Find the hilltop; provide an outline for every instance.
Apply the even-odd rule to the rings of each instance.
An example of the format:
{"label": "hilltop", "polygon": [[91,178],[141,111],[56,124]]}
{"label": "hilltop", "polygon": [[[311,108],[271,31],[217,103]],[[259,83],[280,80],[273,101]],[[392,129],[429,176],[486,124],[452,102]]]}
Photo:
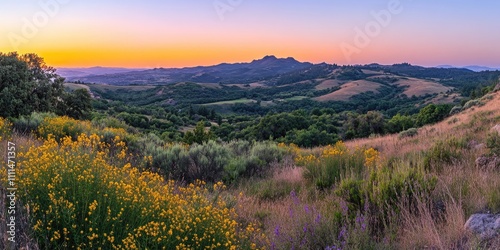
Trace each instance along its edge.
{"label": "hilltop", "polygon": [[[493,71],[475,72],[471,70],[462,68],[428,68],[411,65],[406,63],[390,65],[370,64],[366,65],[340,66],[335,64],[299,62],[293,58],[277,58],[273,56],[267,56],[247,63],[223,63],[212,66],[204,66],[181,68],[159,68],[143,70],[129,70],[120,68],[77,70],[71,71],[67,69],[61,69],[68,82],[92,84],[124,86],[138,85],[153,86],[166,86],[156,91],[162,94],[176,87],[168,86],[184,83],[194,83],[204,88],[221,89],[225,91],[215,91],[211,97],[213,101],[199,104],[216,105],[222,102],[226,104],[234,100],[236,104],[242,98],[240,92],[247,91],[274,92],[282,92],[286,89],[290,90],[295,89],[300,91],[295,94],[291,93],[285,98],[278,98],[260,97],[266,101],[295,100],[308,99],[314,101],[324,102],[333,101],[349,101],[363,95],[375,96],[390,93],[400,97],[416,97],[434,103],[456,103],[460,101],[460,96],[467,97],[479,86],[487,86],[500,76],[500,71]],[[254,98],[246,98],[254,102],[259,102]],[[239,96],[231,100],[227,96]],[[97,93],[100,87],[95,86]],[[190,97],[181,97],[183,100]]]}

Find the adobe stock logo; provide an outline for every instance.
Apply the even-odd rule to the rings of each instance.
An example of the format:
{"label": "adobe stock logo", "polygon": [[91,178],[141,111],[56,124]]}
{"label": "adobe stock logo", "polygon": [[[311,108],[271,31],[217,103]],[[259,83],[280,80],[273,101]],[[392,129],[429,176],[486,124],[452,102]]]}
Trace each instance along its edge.
{"label": "adobe stock logo", "polygon": [[229,12],[231,12],[235,10],[244,0],[215,0],[213,3],[214,8],[217,13],[219,17],[220,21],[224,21],[226,13]]}
{"label": "adobe stock logo", "polygon": [[34,38],[42,28],[46,27],[49,23],[51,18],[55,17],[59,13],[61,6],[70,2],[72,0],[39,0],[38,3],[40,10],[33,14],[32,18],[23,18],[22,21],[23,22],[19,33],[11,32],[7,34],[7,35],[11,45],[14,49],[14,50],[18,50],[21,45],[28,43],[30,39]]}
{"label": "adobe stock logo", "polygon": [[370,13],[373,19],[364,25],[363,29],[357,26],[354,28],[355,34],[354,38],[351,44],[345,42],[341,43],[340,48],[344,55],[345,59],[349,62],[351,61],[353,54],[358,54],[362,52],[362,49],[367,47],[375,37],[379,36],[383,29],[389,26],[393,19],[393,16],[400,14],[403,10],[400,0],[390,0],[387,5],[386,9],[378,11],[371,11]]}

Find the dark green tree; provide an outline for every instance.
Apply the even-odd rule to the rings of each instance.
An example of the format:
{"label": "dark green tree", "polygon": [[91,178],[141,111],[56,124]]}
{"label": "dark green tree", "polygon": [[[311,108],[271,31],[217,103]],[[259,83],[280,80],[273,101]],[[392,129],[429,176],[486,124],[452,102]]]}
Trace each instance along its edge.
{"label": "dark green tree", "polygon": [[424,126],[423,125],[435,123],[445,118],[449,113],[451,109],[451,105],[441,104],[430,104],[425,107],[421,109],[417,115],[416,119],[416,123],[420,126]]}
{"label": "dark green tree", "polygon": [[387,128],[390,133],[397,133],[408,129],[414,127],[416,127],[415,121],[413,120],[411,116],[401,115],[398,113],[389,120],[387,124]]}
{"label": "dark green tree", "polygon": [[205,122],[203,121],[199,121],[193,131],[189,131],[185,133],[183,140],[185,143],[190,144],[196,143],[201,144],[215,138],[211,131],[205,131]]}
{"label": "dark green tree", "polygon": [[30,54],[20,55],[15,52],[5,54],[0,52],[0,107],[3,107],[0,111],[0,116],[7,117],[17,117],[21,115],[28,115],[34,111],[45,112],[55,112],[61,100],[61,96],[63,92],[63,86],[64,78],[57,75],[55,69],[46,65],[43,59],[35,54]]}
{"label": "dark green tree", "polygon": [[64,93],[62,97],[63,103],[59,104],[58,114],[62,115],[66,115],[73,118],[78,119],[91,119],[90,111],[92,110],[91,97],[89,92],[85,89],[78,89],[74,91],[69,93]]}

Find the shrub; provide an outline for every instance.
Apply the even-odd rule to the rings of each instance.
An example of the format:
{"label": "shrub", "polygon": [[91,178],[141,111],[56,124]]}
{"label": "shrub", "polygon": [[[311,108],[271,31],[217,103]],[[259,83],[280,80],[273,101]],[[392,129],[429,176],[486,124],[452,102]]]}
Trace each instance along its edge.
{"label": "shrub", "polygon": [[324,147],[321,156],[317,158],[311,155],[305,157],[301,156],[295,159],[298,164],[304,164],[306,169],[305,174],[305,178],[311,180],[318,188],[328,188],[336,183],[340,182],[343,177],[352,176],[358,178],[365,173],[366,168],[374,167],[378,158],[378,152],[373,149],[369,149],[365,150],[361,149],[350,150],[340,141],[333,146]]}
{"label": "shrub", "polygon": [[500,156],[500,133],[496,131],[495,131],[488,134],[487,139],[486,145],[489,150],[490,155],[493,155]]}
{"label": "shrub", "polygon": [[[353,178],[349,178],[343,179],[335,193],[348,202],[349,208],[351,212],[362,211],[369,203],[371,212],[377,216],[372,223],[372,227],[379,231],[383,229],[383,225],[389,221],[383,221],[388,218],[390,214],[396,210],[399,201],[402,199],[408,200],[410,203],[414,203],[420,195],[429,195],[434,189],[437,182],[437,178],[426,174],[423,167],[423,164],[415,165],[406,160],[394,159],[391,167],[385,166],[372,170],[368,178],[359,179]],[[352,218],[356,214],[350,214]]]}
{"label": "shrub", "polygon": [[255,172],[262,167],[263,162],[254,156],[245,155],[247,156],[236,156],[230,159],[228,163],[224,168],[225,177],[225,181],[229,182],[233,182],[237,181],[241,177],[253,177]]}
{"label": "shrub", "polygon": [[454,115],[460,113],[462,110],[463,109],[462,106],[458,105],[456,106],[454,106],[451,110],[449,114],[450,115]]}
{"label": "shrub", "polygon": [[92,125],[95,127],[104,128],[108,127],[109,128],[121,128],[127,130],[129,127],[125,122],[114,117],[104,117],[100,119],[95,119],[92,121]]}
{"label": "shrub", "polygon": [[454,137],[446,140],[439,141],[428,150],[425,154],[424,161],[424,165],[426,168],[435,167],[437,171],[441,171],[444,164],[450,164],[454,161],[461,158],[462,154],[461,149],[467,148],[467,143],[465,139],[458,139]]}
{"label": "shrub", "polygon": [[[19,190],[20,198],[30,210],[30,223],[39,246],[43,249],[75,248],[94,249],[124,249],[197,248],[208,246],[214,248],[249,248],[251,243],[247,240],[252,232],[256,232],[251,226],[239,231],[235,211],[227,207],[223,199],[213,196],[201,182],[187,186],[178,186],[174,181],[166,182],[158,175],[148,172],[141,172],[127,164],[120,166],[110,165],[106,146],[97,135],[86,136],[82,133],[75,142],[68,137],[62,138],[60,146],[52,135],[40,147],[32,147],[25,153],[20,153],[18,160]],[[223,187],[221,183],[216,183],[213,188],[214,192],[220,192]],[[3,175],[2,182],[7,181]]]}
{"label": "shrub", "polygon": [[42,113],[34,112],[29,116],[22,116],[18,118],[13,121],[15,131],[19,133],[23,133],[23,134],[36,132],[41,123],[43,122],[45,118],[52,118],[56,117],[55,114],[51,113]]}
{"label": "shrub", "polygon": [[471,100],[465,103],[462,109],[462,110],[466,110],[473,107],[478,106],[479,106],[479,107],[484,105],[484,104],[481,100],[477,99],[473,99],[475,100]]}
{"label": "shrub", "polygon": [[418,135],[418,129],[414,128],[410,128],[410,129],[403,131],[399,133],[399,137],[400,139],[404,138],[411,137]]}
{"label": "shrub", "polygon": [[47,139],[50,134],[54,136],[57,141],[59,141],[66,136],[70,136],[74,141],[81,133],[88,133],[92,130],[90,122],[86,121],[80,121],[70,118],[66,116],[60,117],[45,117],[44,119],[38,128],[38,133],[42,138]]}
{"label": "shrub", "polygon": [[165,148],[156,147],[157,153],[153,155],[153,166],[158,168],[163,169],[167,177],[171,179],[178,180],[183,180],[186,176],[186,174],[189,169],[190,163],[189,152],[186,146],[179,144],[172,144],[174,145],[169,145]]}
{"label": "shrub", "polygon": [[6,138],[9,138],[11,134],[11,129],[12,125],[8,120],[1,117],[0,118],[0,141]]}
{"label": "shrub", "polygon": [[188,170],[185,176],[185,180],[189,182],[199,179],[201,180],[205,180],[210,182],[214,182],[222,179],[224,167],[229,161],[230,151],[222,145],[218,144],[214,141],[209,141],[202,144],[196,144],[190,147],[189,151],[190,165]]}

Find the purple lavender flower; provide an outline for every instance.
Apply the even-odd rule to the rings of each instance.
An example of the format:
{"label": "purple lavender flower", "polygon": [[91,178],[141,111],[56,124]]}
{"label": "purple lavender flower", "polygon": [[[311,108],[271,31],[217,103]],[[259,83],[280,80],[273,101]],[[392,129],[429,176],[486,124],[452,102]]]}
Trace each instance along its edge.
{"label": "purple lavender flower", "polygon": [[280,235],[280,227],[281,226],[277,225],[274,230],[274,233],[276,237],[279,237]]}
{"label": "purple lavender flower", "polygon": [[315,219],[315,223],[318,224],[320,223],[321,219],[321,215],[322,214],[318,213]]}
{"label": "purple lavender flower", "polygon": [[366,228],[365,216],[362,214],[358,214],[356,217],[356,224],[360,226],[360,227],[363,232]]}
{"label": "purple lavender flower", "polygon": [[343,249],[334,245],[332,246],[328,246],[324,249],[327,250],[341,250]]}
{"label": "purple lavender flower", "polygon": [[347,216],[348,214],[348,207],[346,202],[342,200],[340,202],[340,206],[342,211],[342,215]]}
{"label": "purple lavender flower", "polygon": [[339,240],[347,238],[346,237],[347,231],[345,227],[344,226],[340,229],[342,230],[339,232],[338,238]]}
{"label": "purple lavender flower", "polygon": [[298,205],[299,201],[296,193],[293,189],[290,193],[291,198],[292,198],[295,205]]}

